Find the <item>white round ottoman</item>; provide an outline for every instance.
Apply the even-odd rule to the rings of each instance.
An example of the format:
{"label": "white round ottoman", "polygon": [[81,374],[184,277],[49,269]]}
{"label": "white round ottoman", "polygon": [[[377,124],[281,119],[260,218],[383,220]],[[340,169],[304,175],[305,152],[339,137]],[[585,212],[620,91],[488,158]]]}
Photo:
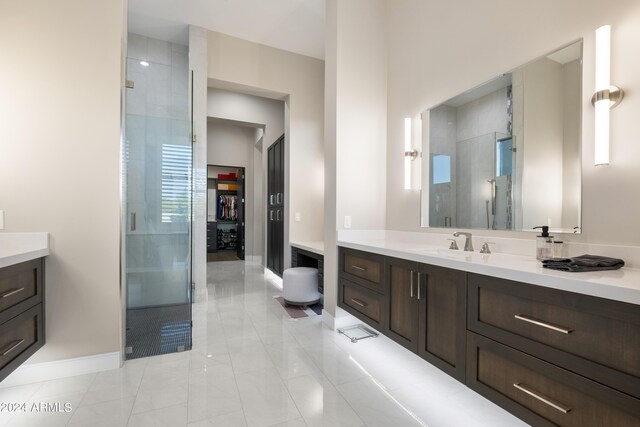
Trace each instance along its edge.
{"label": "white round ottoman", "polygon": [[286,304],[293,305],[299,305],[303,306],[315,303],[320,300],[320,295],[318,291],[318,272],[317,268],[301,267],[286,269],[283,274],[283,297]]}

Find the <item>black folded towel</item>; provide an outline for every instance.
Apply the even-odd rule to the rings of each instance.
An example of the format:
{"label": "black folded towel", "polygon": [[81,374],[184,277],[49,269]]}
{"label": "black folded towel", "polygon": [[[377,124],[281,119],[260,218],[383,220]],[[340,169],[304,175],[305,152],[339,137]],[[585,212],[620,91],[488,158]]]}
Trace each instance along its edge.
{"label": "black folded towel", "polygon": [[585,272],[590,271],[613,270],[618,269],[624,266],[624,261],[621,259],[586,254],[577,257],[569,258],[553,258],[542,261],[544,269],[545,268],[571,272]]}

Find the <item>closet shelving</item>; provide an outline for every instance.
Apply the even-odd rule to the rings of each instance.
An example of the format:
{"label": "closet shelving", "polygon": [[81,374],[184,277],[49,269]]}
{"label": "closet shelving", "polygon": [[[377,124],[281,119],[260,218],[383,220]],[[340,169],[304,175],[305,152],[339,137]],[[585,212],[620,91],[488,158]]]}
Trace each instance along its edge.
{"label": "closet shelving", "polygon": [[227,252],[237,252],[240,259],[244,259],[244,241],[243,200],[244,170],[241,168],[229,176],[227,174],[214,176],[209,175],[207,183],[208,191],[208,202],[207,247],[207,253]]}
{"label": "closet shelving", "polygon": [[216,221],[217,225],[216,236],[216,251],[237,251],[238,219],[238,204],[237,180],[221,179],[217,178],[212,180],[217,191],[216,210]]}

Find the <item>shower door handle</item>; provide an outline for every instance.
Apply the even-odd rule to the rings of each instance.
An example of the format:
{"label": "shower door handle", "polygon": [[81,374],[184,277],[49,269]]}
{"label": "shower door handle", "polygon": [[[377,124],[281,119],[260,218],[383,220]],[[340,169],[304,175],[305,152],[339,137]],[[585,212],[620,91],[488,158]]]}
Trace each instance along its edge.
{"label": "shower door handle", "polygon": [[136,231],[136,213],[134,212],[133,211],[130,215],[130,230],[132,231]]}

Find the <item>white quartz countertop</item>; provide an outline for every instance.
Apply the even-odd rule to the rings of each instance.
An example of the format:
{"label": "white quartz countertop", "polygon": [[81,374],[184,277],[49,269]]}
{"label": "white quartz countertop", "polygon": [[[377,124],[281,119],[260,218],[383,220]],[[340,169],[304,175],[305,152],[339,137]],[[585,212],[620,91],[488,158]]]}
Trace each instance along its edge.
{"label": "white quartz countertop", "polygon": [[291,242],[290,245],[307,251],[321,255],[324,255],[324,242],[318,241],[314,241],[310,242]]}
{"label": "white quartz countertop", "polygon": [[378,236],[368,238],[361,236],[344,236],[338,238],[338,246],[450,268],[480,274],[588,295],[640,305],[640,269],[624,267],[618,270],[595,272],[572,273],[546,269],[532,256],[515,255],[496,253],[485,255],[476,252],[453,251],[445,247],[391,239]]}
{"label": "white quartz countertop", "polygon": [[36,232],[32,233],[0,233],[0,268],[6,267],[12,265],[49,255],[48,233],[44,232]]}

